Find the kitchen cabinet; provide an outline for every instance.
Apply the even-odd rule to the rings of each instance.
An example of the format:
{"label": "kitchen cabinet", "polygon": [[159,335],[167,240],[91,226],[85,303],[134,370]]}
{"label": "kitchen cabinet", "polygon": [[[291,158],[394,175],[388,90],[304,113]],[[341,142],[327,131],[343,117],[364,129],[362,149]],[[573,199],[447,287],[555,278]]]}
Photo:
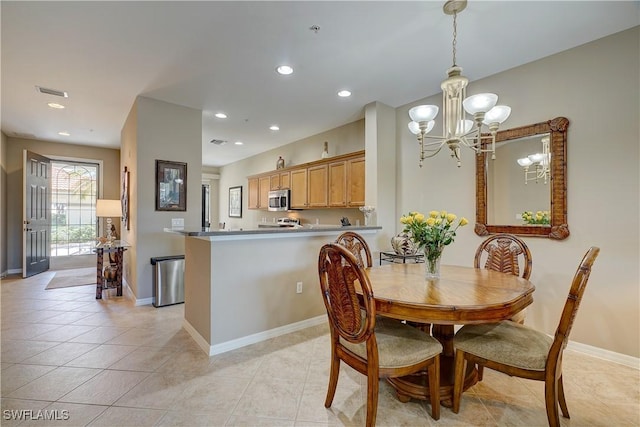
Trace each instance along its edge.
{"label": "kitchen cabinet", "polygon": [[268,209],[268,192],[272,190],[291,189],[290,204],[290,209],[307,209],[357,207],[365,205],[365,151],[360,151],[302,164],[289,168],[271,171],[248,177],[249,183],[249,209]]}
{"label": "kitchen cabinet", "polygon": [[328,166],[328,207],[345,207],[347,204],[347,161],[332,162]]}
{"label": "kitchen cabinet", "polygon": [[268,209],[268,194],[270,190],[270,176],[263,176],[259,178],[259,199],[258,208],[263,209]]}
{"label": "kitchen cabinet", "polygon": [[290,173],[290,188],[291,192],[290,197],[290,207],[298,209],[307,208],[307,168],[302,168],[300,169],[292,170]]}
{"label": "kitchen cabinet", "polygon": [[248,178],[248,209],[259,209],[259,181],[257,177],[255,178]]}
{"label": "kitchen cabinet", "polygon": [[288,189],[290,186],[290,171],[284,172],[274,173],[270,175],[270,189],[273,190]]}
{"label": "kitchen cabinet", "polygon": [[328,207],[328,166],[325,164],[311,167],[308,168],[307,176],[308,182],[307,193],[308,191],[307,199],[308,207],[313,208]]}
{"label": "kitchen cabinet", "polygon": [[347,190],[347,207],[355,207],[364,206],[365,202],[365,156],[360,157],[347,160],[347,182],[346,186]]}

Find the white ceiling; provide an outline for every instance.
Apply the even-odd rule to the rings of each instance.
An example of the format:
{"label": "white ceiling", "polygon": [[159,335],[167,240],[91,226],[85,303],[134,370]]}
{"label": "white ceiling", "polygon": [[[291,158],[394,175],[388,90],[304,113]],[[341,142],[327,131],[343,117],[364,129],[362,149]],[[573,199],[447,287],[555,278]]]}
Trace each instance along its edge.
{"label": "white ceiling", "polygon": [[[1,1],[1,128],[6,135],[105,147],[119,148],[121,129],[137,95],[203,110],[202,144],[204,165],[221,166],[362,118],[363,106],[375,100],[396,107],[438,93],[447,68],[451,66],[452,18],[442,12],[443,1],[293,1],[179,2],[159,1],[127,2],[19,2]],[[458,18],[457,62],[471,81],[532,61],[640,24],[638,1],[471,1]],[[35,85],[69,92],[68,100],[37,92]],[[288,77],[275,74],[275,67],[283,62],[292,65],[296,72]],[[354,93],[349,99],[338,98],[335,93],[344,87]],[[54,111],[45,104],[60,100],[68,108]],[[230,141],[221,147],[209,143],[213,138]],[[226,121],[212,117],[218,110],[228,114]],[[279,124],[280,132],[269,131],[270,124]],[[69,131],[71,137],[58,136],[58,131]],[[309,29],[313,24],[321,27],[317,33]],[[244,141],[244,146],[233,145],[233,141]]]}

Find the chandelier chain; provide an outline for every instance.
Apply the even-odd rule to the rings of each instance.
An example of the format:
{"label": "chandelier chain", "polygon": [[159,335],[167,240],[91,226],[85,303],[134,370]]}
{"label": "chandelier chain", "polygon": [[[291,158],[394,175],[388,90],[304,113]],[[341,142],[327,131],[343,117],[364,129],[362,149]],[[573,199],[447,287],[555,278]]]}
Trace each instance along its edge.
{"label": "chandelier chain", "polygon": [[457,66],[456,63],[456,55],[457,49],[456,51],[457,39],[457,13],[453,13],[453,40],[452,44],[453,60],[453,66]]}

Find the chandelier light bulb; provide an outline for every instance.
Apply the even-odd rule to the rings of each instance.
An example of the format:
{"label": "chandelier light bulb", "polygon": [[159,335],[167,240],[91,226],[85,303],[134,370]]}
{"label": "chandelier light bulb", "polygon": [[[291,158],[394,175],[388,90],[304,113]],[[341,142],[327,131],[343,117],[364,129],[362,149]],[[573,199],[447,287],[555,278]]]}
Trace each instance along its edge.
{"label": "chandelier light bulb", "polygon": [[409,110],[409,115],[412,120],[418,122],[424,121],[428,122],[433,120],[437,115],[439,111],[439,107],[434,105],[420,105],[415,107],[414,107]]}

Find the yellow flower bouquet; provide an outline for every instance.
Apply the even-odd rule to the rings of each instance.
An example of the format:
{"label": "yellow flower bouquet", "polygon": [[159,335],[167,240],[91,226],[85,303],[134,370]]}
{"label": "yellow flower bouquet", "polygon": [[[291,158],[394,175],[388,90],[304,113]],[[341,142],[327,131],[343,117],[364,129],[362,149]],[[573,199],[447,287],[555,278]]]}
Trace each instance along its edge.
{"label": "yellow flower bouquet", "polygon": [[545,224],[550,224],[550,215],[549,211],[537,211],[535,214],[531,211],[525,211],[521,214],[523,222],[528,225]]}
{"label": "yellow flower bouquet", "polygon": [[457,215],[444,211],[430,211],[428,217],[421,213],[417,212],[410,212],[400,218],[400,222],[404,225],[404,232],[409,234],[410,237],[417,246],[424,251],[425,259],[426,274],[427,278],[438,278],[440,260],[444,246],[448,245],[453,242],[458,228],[468,224],[468,220],[462,216],[456,223]]}

